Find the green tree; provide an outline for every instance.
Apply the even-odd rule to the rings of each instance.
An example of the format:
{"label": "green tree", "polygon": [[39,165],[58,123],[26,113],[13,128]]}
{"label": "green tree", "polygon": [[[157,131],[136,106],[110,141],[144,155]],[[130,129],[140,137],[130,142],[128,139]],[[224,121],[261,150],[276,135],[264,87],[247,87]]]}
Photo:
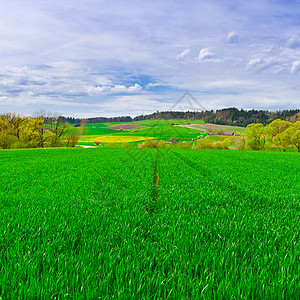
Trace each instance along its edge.
{"label": "green tree", "polygon": [[8,126],[8,122],[4,119],[1,117],[0,118],[0,132],[5,131],[3,130],[7,130]]}
{"label": "green tree", "polygon": [[58,119],[56,122],[55,121],[51,130],[52,135],[49,134],[48,140],[49,138],[50,142],[51,147],[57,147],[60,145],[61,139],[70,129],[70,125],[67,123],[62,123],[61,120]]}
{"label": "green tree", "polygon": [[23,143],[28,147],[32,148],[33,147],[40,147],[41,135],[43,135],[43,128],[44,122],[41,118],[36,118],[28,117],[22,123],[20,127],[19,138],[19,140]]}
{"label": "green tree", "polygon": [[82,119],[80,123],[79,132],[79,146],[80,144],[80,140],[81,142],[82,135],[86,133],[86,128],[88,121],[87,119]]}
{"label": "green tree", "polygon": [[246,129],[245,133],[245,144],[246,148],[249,148],[253,150],[260,150],[264,149],[266,142],[266,134],[264,125],[262,123],[259,123],[255,124],[249,124]]}
{"label": "green tree", "polygon": [[300,151],[300,121],[298,121],[293,124],[280,135],[282,135],[282,139],[284,140],[286,144],[295,146],[297,149],[299,153]]}
{"label": "green tree", "polygon": [[4,149],[8,149],[12,147],[10,146],[17,141],[17,138],[13,135],[11,133],[10,123],[7,121],[11,119],[6,115],[0,117],[0,148]]}
{"label": "green tree", "polygon": [[9,120],[10,120],[9,122],[11,126],[12,134],[16,136],[19,141],[20,139],[20,135],[22,128],[22,123],[26,121],[26,118],[20,115],[16,114],[10,114],[12,115],[8,115]]}
{"label": "green tree", "polygon": [[272,122],[266,127],[266,132],[268,136],[268,140],[276,146],[286,152],[286,148],[289,144],[286,138],[284,133],[292,124],[290,122],[278,119],[277,119]]}
{"label": "green tree", "polygon": [[13,135],[12,135],[7,131],[1,131],[0,134],[0,148],[5,149],[10,149],[14,143],[15,144],[18,141],[16,137]]}
{"label": "green tree", "polygon": [[71,133],[66,135],[66,146],[69,147],[75,147],[77,143],[79,140],[79,134],[78,136],[77,132],[71,132]]}

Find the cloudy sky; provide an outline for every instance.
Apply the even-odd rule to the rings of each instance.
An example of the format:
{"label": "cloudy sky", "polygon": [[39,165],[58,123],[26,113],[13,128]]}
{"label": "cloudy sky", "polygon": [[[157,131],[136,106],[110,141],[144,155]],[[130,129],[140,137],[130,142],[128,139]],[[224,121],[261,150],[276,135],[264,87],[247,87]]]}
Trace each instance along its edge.
{"label": "cloudy sky", "polygon": [[270,110],[300,108],[300,1],[232,0],[199,1],[167,0],[138,1],[90,0],[0,0],[0,112],[22,112],[29,115],[41,109],[77,117],[131,115],[132,116],[170,109],[185,92],[189,92],[207,109],[216,109],[233,106],[246,109],[266,109]]}

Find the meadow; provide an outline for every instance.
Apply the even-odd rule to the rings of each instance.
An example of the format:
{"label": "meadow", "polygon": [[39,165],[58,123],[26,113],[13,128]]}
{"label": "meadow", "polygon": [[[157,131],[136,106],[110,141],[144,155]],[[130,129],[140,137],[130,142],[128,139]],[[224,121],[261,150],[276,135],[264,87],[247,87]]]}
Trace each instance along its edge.
{"label": "meadow", "polygon": [[298,153],[242,151],[163,149],[76,149],[1,150],[0,155],[0,208],[1,212],[0,231],[0,298],[5,299],[300,299],[299,233],[300,209],[300,158]]}

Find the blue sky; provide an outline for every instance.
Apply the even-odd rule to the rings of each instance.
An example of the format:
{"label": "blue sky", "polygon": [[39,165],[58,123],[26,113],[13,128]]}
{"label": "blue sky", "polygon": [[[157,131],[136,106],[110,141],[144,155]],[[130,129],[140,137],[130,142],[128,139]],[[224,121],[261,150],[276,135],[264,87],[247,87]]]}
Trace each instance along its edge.
{"label": "blue sky", "polygon": [[0,0],[0,113],[11,112],[21,112],[31,114],[41,109],[69,116],[82,117],[127,115],[133,116],[156,111],[168,110],[185,92],[190,92],[206,109],[216,109],[233,106],[246,109],[266,109],[270,110],[300,108],[300,1],[245,1],[168,1],[156,1],[44,0]]}

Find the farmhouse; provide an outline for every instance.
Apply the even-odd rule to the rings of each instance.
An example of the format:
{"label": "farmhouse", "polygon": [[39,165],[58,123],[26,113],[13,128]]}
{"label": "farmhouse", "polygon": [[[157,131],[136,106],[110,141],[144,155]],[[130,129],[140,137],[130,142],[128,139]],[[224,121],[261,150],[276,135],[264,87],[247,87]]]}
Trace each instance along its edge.
{"label": "farmhouse", "polygon": [[234,132],[228,132],[224,131],[221,135],[232,136],[234,135]]}
{"label": "farmhouse", "polygon": [[168,143],[179,143],[181,142],[176,140],[172,138],[171,139],[166,141]]}

